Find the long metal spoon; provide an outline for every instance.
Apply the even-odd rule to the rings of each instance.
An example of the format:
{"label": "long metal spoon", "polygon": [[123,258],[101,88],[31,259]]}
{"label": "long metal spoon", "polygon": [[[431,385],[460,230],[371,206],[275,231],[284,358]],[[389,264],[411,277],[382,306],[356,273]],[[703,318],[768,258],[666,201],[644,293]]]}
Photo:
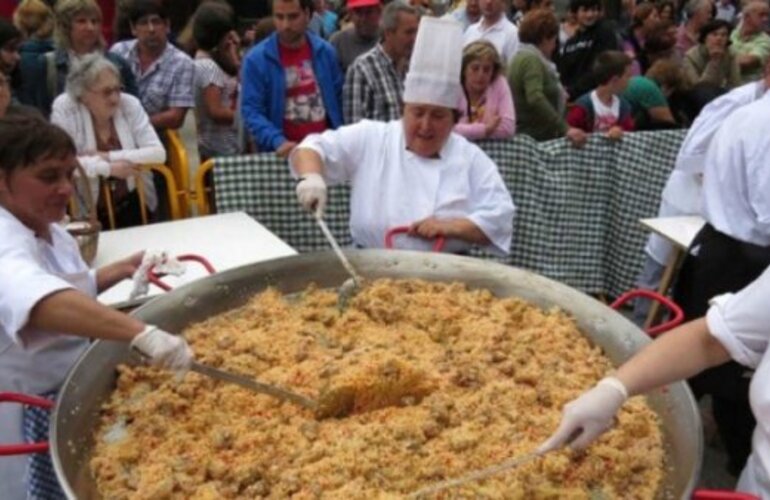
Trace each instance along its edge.
{"label": "long metal spoon", "polygon": [[[265,383],[247,376],[227,371],[192,360],[190,370],[213,379],[238,385],[249,390],[295,404],[312,411],[316,419],[335,418],[344,417],[352,413],[355,393],[351,388],[341,387],[322,391],[317,400],[302,395],[275,385]],[[150,357],[134,346],[131,350],[142,359],[146,361]]]}
{"label": "long metal spoon", "polygon": [[502,473],[542,456],[544,453],[532,452],[505,461],[501,463],[482,469],[474,471],[459,477],[439,482],[420,489],[411,494],[408,498],[419,498],[439,492],[448,489],[484,479],[494,475]]}
{"label": "long metal spoon", "polygon": [[331,246],[334,252],[344,267],[351,277],[342,284],[339,290],[339,299],[340,309],[344,309],[348,301],[357,291],[362,285],[363,279],[355,270],[347,258],[323,219],[319,214],[314,213],[314,217],[322,232]]}

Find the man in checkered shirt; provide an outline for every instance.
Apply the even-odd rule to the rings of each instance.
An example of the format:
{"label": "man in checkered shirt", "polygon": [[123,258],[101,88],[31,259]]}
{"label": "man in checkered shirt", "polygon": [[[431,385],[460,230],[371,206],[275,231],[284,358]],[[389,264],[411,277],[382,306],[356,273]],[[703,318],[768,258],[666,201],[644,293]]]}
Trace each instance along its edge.
{"label": "man in checkered shirt", "polygon": [[343,94],[343,113],[346,124],[355,123],[363,119],[386,121],[397,120],[401,118],[403,106],[402,95],[404,87],[404,78],[416,36],[420,13],[416,8],[401,2],[392,2],[385,8],[381,22],[382,42],[356,59],[347,71]]}
{"label": "man in checkered shirt", "polygon": [[159,131],[166,129],[177,129],[182,126],[187,110],[194,106],[193,80],[194,76],[194,65],[191,58],[168,42],[169,26],[169,19],[163,3],[158,0],[135,0],[129,5],[128,14],[132,33],[136,39],[117,43],[110,50],[127,60],[136,78],[141,102],[150,119],[152,125]]}

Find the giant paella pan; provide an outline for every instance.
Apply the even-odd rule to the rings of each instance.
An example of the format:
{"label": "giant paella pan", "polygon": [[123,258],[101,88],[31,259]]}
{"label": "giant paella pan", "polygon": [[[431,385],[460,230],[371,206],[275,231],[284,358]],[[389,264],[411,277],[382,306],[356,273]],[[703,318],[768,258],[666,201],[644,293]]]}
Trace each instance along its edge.
{"label": "giant paella pan", "polygon": [[[582,333],[617,366],[650,340],[639,329],[608,307],[569,287],[526,271],[488,261],[458,256],[395,251],[363,250],[348,253],[352,262],[366,278],[421,279],[430,282],[460,282],[472,290],[487,290],[496,297],[518,297],[545,309],[556,306],[572,317]],[[335,288],[347,277],[331,252],[288,257],[242,267],[208,277],[175,290],[146,304],[134,313],[138,318],[171,331],[179,331],[245,304],[252,297],[270,287],[285,295],[301,293],[313,282],[322,288]],[[81,499],[100,498],[90,465],[95,447],[95,429],[99,424],[103,407],[115,390],[119,365],[137,363],[125,343],[99,341],[94,343],[71,371],[62,389],[52,417],[51,452],[58,477],[69,497]],[[699,474],[702,451],[702,432],[697,407],[685,384],[678,383],[649,395],[648,402],[661,421],[665,454],[664,480],[658,496],[662,498],[688,498]]]}

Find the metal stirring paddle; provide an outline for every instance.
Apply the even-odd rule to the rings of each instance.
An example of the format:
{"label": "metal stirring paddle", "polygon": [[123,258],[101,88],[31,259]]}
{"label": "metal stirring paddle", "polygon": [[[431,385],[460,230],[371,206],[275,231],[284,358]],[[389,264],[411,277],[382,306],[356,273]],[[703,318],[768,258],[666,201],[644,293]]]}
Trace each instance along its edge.
{"label": "metal stirring paddle", "polygon": [[339,300],[340,308],[344,309],[347,302],[357,291],[361,286],[363,282],[363,278],[357,273],[347,258],[323,219],[319,214],[314,213],[314,217],[317,223],[333,250],[345,269],[350,274],[351,278],[347,279],[340,287],[339,292]]}
{"label": "metal stirring paddle", "polygon": [[443,481],[434,484],[420,489],[408,496],[413,499],[425,497],[447,489],[488,478],[488,477],[505,472],[518,466],[536,459],[544,454],[535,451],[508,460],[498,464],[483,469],[477,470],[456,478]]}

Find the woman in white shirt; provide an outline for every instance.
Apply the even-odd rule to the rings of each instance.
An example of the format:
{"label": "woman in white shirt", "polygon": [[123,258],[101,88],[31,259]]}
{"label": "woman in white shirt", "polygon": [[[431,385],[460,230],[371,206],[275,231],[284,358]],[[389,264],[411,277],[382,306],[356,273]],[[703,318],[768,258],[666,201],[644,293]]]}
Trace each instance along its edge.
{"label": "woman in white shirt", "polygon": [[[0,240],[0,392],[17,392],[54,398],[70,367],[88,346],[88,337],[130,341],[134,347],[147,354],[153,364],[174,369],[186,369],[191,359],[191,350],[184,340],[100,304],[93,298],[100,292],[133,274],[143,257],[138,254],[96,270],[89,269],[82,259],[76,242],[58,223],[64,217],[73,189],[72,180],[77,164],[74,145],[66,132],[34,116],[19,114],[0,119],[0,232],[3,236]],[[58,497],[60,492],[47,454],[35,454],[27,457],[2,457],[0,464],[0,481],[3,499]],[[0,443],[21,443],[25,436],[47,440],[47,421],[18,405],[4,403],[0,408]]]}
{"label": "woman in white shirt", "polygon": [[462,92],[459,75],[461,67],[460,25],[452,21],[422,17],[409,71],[406,78],[402,119],[385,123],[365,120],[339,129],[309,136],[295,149],[289,163],[300,180],[297,186],[297,195],[302,206],[321,215],[326,199],[326,181],[335,184],[351,182],[350,231],[356,245],[368,248],[382,248],[387,230],[400,226],[408,226],[411,237],[396,238],[395,247],[425,250],[431,249],[430,238],[447,238],[446,252],[463,252],[473,244],[484,246],[496,254],[508,254],[511,245],[514,210],[513,201],[493,161],[478,147],[452,131],[457,119],[456,105]]}
{"label": "woman in white shirt", "polygon": [[750,384],[750,404],[757,421],[752,440],[752,452],[738,482],[737,489],[766,498],[770,496],[770,380],[770,362],[768,346],[770,342],[770,310],[767,306],[767,299],[770,294],[770,267],[758,279],[739,292],[725,294],[712,299],[706,316],[688,323],[658,338],[621,367],[614,376],[605,378],[593,388],[565,406],[562,422],[558,430],[537,450],[542,453],[570,444],[574,449],[583,449],[612,426],[614,417],[627,398],[694,375],[708,368],[733,360],[756,371]]}
{"label": "woman in white shirt", "polygon": [[120,75],[117,67],[102,55],[92,54],[83,57],[73,63],[67,78],[66,92],[54,100],[51,121],[67,131],[75,143],[78,154],[78,160],[90,178],[93,194],[98,197],[99,176],[115,178],[115,182],[110,182],[117,226],[121,227],[140,224],[140,206],[134,176],[141,175],[143,180],[145,203],[150,213],[156,211],[158,200],[151,172],[139,172],[139,165],[165,163],[166,152],[139,100],[121,91]]}

